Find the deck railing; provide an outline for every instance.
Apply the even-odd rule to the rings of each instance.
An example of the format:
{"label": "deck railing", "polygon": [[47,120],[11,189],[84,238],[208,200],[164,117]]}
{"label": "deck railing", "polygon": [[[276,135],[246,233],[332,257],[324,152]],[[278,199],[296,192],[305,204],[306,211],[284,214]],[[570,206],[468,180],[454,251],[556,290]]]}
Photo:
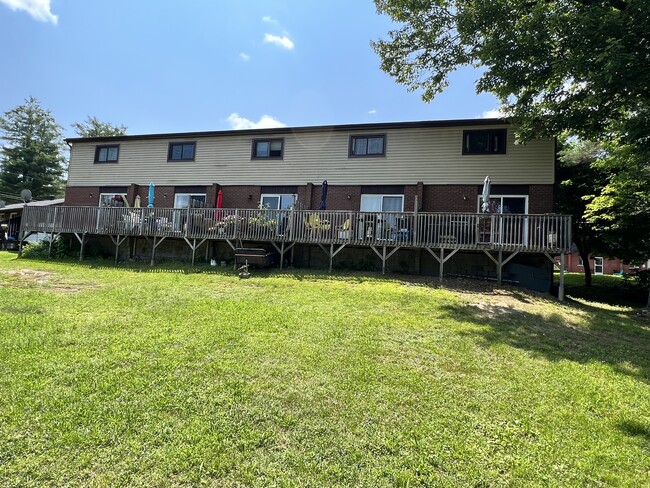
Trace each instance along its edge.
{"label": "deck railing", "polygon": [[393,246],[459,249],[484,249],[537,252],[569,252],[571,240],[571,217],[562,215],[396,212],[381,212],[245,209],[195,209],[84,207],[31,207],[27,205],[22,214],[22,235],[32,232],[161,237],[241,241],[284,242],[370,246]]}

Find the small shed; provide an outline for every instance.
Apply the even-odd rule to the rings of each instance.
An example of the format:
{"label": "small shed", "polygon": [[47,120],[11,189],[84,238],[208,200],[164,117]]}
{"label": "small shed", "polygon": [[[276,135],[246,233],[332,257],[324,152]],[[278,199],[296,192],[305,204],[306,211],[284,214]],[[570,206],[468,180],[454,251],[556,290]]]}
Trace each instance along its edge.
{"label": "small shed", "polygon": [[[23,203],[19,203],[17,204],[11,204],[0,208],[0,224],[3,230],[7,233],[7,237],[18,239],[22,214],[25,204]],[[26,204],[32,206],[46,207],[47,206],[58,206],[64,204],[64,198],[56,199],[37,201],[32,201]]]}

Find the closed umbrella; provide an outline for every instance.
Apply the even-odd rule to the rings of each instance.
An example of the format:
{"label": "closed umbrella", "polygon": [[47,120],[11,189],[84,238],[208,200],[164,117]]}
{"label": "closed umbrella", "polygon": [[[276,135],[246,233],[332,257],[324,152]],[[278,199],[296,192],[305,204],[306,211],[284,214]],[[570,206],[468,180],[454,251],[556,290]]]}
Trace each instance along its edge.
{"label": "closed umbrella", "polygon": [[149,208],[153,208],[154,206],[154,191],[155,187],[153,182],[151,182],[149,186],[148,199],[148,203],[147,207]]}
{"label": "closed umbrella", "polygon": [[[218,191],[216,203],[216,208],[219,209],[223,208],[223,193],[221,189]],[[217,211],[215,214],[215,218],[217,219],[221,219],[221,212]]]}
{"label": "closed umbrella", "polygon": [[134,206],[136,208],[140,208],[141,204],[141,199],[140,195],[138,195],[135,197]]}
{"label": "closed umbrella", "polygon": [[319,210],[326,210],[326,203],[328,188],[328,184],[327,180],[324,180],[322,184],[321,191],[321,199],[320,203]]}
{"label": "closed umbrella", "polygon": [[482,193],[482,205],[481,209],[483,213],[488,212],[489,208],[490,193],[491,187],[491,181],[489,176],[485,177]]}

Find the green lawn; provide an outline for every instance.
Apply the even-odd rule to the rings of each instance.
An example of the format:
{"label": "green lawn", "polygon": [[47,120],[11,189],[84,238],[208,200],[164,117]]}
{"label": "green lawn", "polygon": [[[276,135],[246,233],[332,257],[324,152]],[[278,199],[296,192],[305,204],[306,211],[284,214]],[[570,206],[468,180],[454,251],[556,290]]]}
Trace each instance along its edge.
{"label": "green lawn", "polygon": [[593,485],[646,486],[650,485],[650,323],[625,309],[586,303],[560,303],[544,296],[508,288],[469,291],[454,281],[441,290],[434,281],[358,275],[329,275],[307,272],[254,272],[250,280],[240,280],[228,270],[103,265],[97,262],[84,265],[27,260],[2,251],[0,267],[0,486],[243,486],[589,486]]}
{"label": "green lawn", "polygon": [[[637,280],[633,277],[624,277],[617,275],[592,275],[592,286],[586,287],[583,273],[565,273],[565,280],[566,293],[570,296],[591,301],[607,303],[617,305],[636,307],[644,307],[647,303],[648,295],[648,291],[640,287]],[[555,278],[556,283],[559,279],[556,271]]]}

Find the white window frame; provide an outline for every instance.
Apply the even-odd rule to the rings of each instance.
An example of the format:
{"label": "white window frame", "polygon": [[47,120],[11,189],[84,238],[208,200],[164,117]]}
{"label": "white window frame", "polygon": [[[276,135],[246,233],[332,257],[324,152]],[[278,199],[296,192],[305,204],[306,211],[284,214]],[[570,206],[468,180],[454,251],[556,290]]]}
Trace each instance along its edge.
{"label": "white window frame", "polygon": [[[117,196],[122,196],[126,202],[127,194],[128,193],[124,192],[113,193],[109,192],[99,193],[98,206],[102,208],[102,197],[108,196],[112,197]],[[109,208],[112,206],[108,206]]]}
{"label": "white window frame", "polygon": [[[594,274],[597,275],[603,275],[604,273],[604,258],[602,257],[593,257],[594,261]],[[601,269],[599,273],[597,270],[597,266],[601,266],[600,267]],[[600,261],[600,265],[598,263],[599,259]]]}
{"label": "white window frame", "polygon": [[[515,194],[492,194],[488,197],[491,199],[500,199],[499,208],[499,213],[489,212],[483,215],[509,215],[503,213],[503,198],[524,198],[525,202],[524,214],[528,214],[529,210],[529,195]],[[529,225],[527,216],[524,220],[523,237],[522,245],[528,245],[528,237]],[[477,212],[482,215],[482,194],[477,195]],[[500,219],[499,224],[497,229],[500,240],[503,235],[503,229],[502,225],[503,223]],[[487,233],[482,233],[484,234],[477,233],[479,240],[484,239]],[[491,229],[489,235],[489,240],[491,240],[494,229]]]}
{"label": "white window frame", "polygon": [[174,196],[174,208],[177,209],[181,209],[192,208],[190,207],[177,207],[177,199],[180,195],[181,196],[185,197],[186,196],[190,198],[195,197],[204,197],[204,201],[207,205],[207,194],[205,193],[175,193]]}
{"label": "white window frame", "polygon": [[[490,199],[496,198],[500,198],[500,212],[497,213],[503,214],[503,198],[525,198],[525,214],[529,214],[529,195],[525,195],[515,194],[511,195],[497,194],[492,195],[491,193]],[[482,196],[480,193],[477,197],[477,212],[481,213],[482,200]]]}
{"label": "white window frame", "polygon": [[[270,218],[277,218],[276,231],[277,235],[283,235],[284,231],[287,227],[288,221],[288,216],[286,213],[282,214],[279,213],[275,214],[271,213]],[[270,198],[278,197],[278,205],[281,206],[282,201],[282,197],[293,197],[293,204],[291,205],[296,205],[298,199],[298,195],[293,193],[279,194],[281,193],[263,193],[260,197],[260,207],[265,197]],[[285,212],[289,209],[275,208],[269,208],[269,210],[278,212],[283,211]]]}
{"label": "white window frame", "polygon": [[[393,215],[376,216],[385,212],[404,212],[404,194],[361,194],[360,203],[360,212],[376,215],[369,219],[362,217],[358,227],[359,239],[367,238],[388,239],[392,228],[396,227],[396,222],[397,218]],[[401,198],[401,205],[399,210],[384,210],[383,206],[384,202],[384,198]],[[363,201],[370,198],[381,198],[380,210],[363,210]]]}
{"label": "white window frame", "polygon": [[[277,197],[278,199],[278,203],[280,206],[282,199],[282,197],[292,197],[293,199],[293,205],[297,204],[298,199],[298,195],[297,194],[289,193],[284,194],[276,193],[263,193],[260,197],[260,205],[261,205],[265,197],[268,198],[272,198]],[[273,210],[282,210],[280,209],[270,209]]]}
{"label": "white window frame", "polygon": [[372,197],[377,198],[382,198],[381,205],[381,209],[377,212],[384,212],[383,207],[383,198],[388,197],[394,197],[401,198],[401,209],[397,212],[404,212],[404,194],[361,194],[360,205],[360,212],[374,212],[372,211],[362,210],[364,198],[368,198]]}
{"label": "white window frame", "polygon": [[578,260],[577,265],[579,267],[584,267],[584,264],[581,256],[578,256]]}

